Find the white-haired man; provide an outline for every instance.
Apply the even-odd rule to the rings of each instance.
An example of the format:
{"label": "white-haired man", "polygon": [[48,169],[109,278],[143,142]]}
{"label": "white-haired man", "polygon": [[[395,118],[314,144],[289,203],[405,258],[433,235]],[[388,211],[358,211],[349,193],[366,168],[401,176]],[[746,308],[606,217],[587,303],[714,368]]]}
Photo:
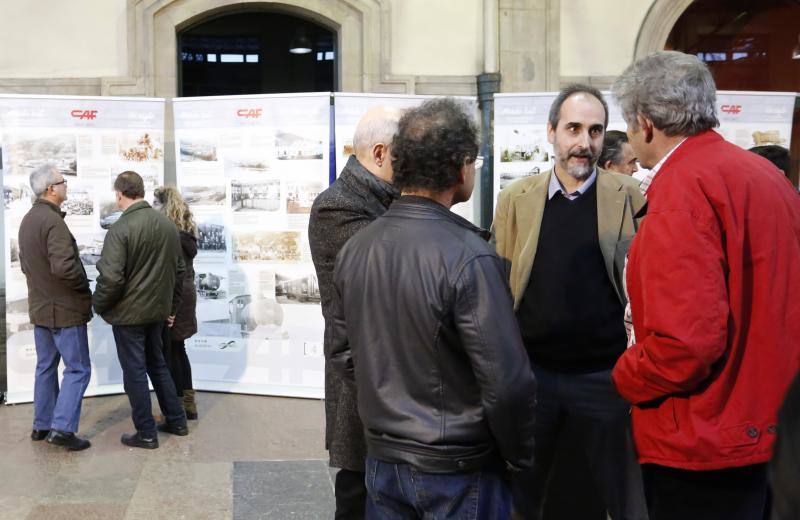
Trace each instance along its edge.
{"label": "white-haired man", "polygon": [[[91,319],[91,293],[86,273],[81,263],[77,245],[64,220],[65,215],[60,206],[67,198],[67,181],[53,165],[42,165],[31,174],[30,183],[37,200],[21,222],[18,240],[21,266],[27,280],[29,316],[33,325],[37,359],[34,386],[34,419],[31,437],[35,442],[44,439],[49,443],[74,451],[87,449],[91,442],[75,435],[78,429],[83,395],[88,385],[91,373],[86,325]],[[58,366],[62,359],[65,366],[61,388],[58,384]]]}
{"label": "white-haired man", "polygon": [[627,278],[636,342],[619,358],[612,377],[620,394],[633,404],[633,429],[639,460],[643,467],[650,519],[740,520],[763,518],[767,500],[766,462],[770,459],[775,441],[778,406],[800,364],[800,264],[800,206],[794,188],[769,161],[725,141],[713,128],[718,125],[715,107],[715,84],[707,67],[696,56],[663,50],[633,63],[618,79],[612,88],[628,125],[628,136],[642,166],[656,172],[647,190],[648,210],[630,249]]}

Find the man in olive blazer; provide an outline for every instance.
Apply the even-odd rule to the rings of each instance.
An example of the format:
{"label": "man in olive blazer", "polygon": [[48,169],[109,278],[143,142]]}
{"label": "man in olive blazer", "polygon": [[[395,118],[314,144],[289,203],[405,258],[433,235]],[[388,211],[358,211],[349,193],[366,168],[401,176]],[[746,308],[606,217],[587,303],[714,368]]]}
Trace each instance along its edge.
{"label": "man in olive blazer", "polygon": [[[611,384],[611,369],[625,349],[627,340],[624,322],[625,293],[622,278],[625,251],[638,226],[637,218],[645,203],[636,179],[597,168],[608,118],[608,108],[600,92],[590,86],[574,85],[564,88],[551,106],[548,121],[548,140],[553,145],[555,161],[553,170],[515,181],[500,193],[493,228],[493,238],[498,254],[505,259],[519,327],[538,383],[534,463],[532,470],[515,474],[513,484],[515,514],[519,518],[539,519],[553,468],[557,465],[561,474],[566,467],[565,458],[554,458],[559,438],[567,431],[575,431],[579,446],[569,446],[571,453],[585,452],[588,463],[588,472],[604,507],[613,520],[647,518],[642,481],[630,433],[629,407]],[[592,493],[579,497],[579,502],[589,501]]]}
{"label": "man in olive blazer", "polygon": [[[509,261],[509,282],[514,300],[514,309],[518,309],[529,279],[537,248],[540,228],[552,172],[551,170],[531,176],[513,183],[500,193],[494,219],[492,240],[499,255]],[[610,280],[621,301],[626,302],[622,279],[625,254],[638,226],[639,219],[635,218],[646,202],[639,189],[639,182],[632,177],[615,173],[598,168],[597,183],[597,207],[599,244]]]}

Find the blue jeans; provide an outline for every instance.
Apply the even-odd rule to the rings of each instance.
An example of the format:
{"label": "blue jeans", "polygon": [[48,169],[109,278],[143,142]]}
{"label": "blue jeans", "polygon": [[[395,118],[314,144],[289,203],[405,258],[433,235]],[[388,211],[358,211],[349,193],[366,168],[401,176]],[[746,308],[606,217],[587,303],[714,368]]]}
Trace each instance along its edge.
{"label": "blue jeans", "polygon": [[366,463],[366,481],[367,493],[366,518],[370,520],[385,519],[395,520],[407,519],[441,520],[448,519],[471,520],[485,519],[500,520],[509,518],[511,509],[511,496],[508,486],[500,474],[487,471],[479,471],[464,473],[438,474],[422,472],[407,464],[385,463],[367,456]]}
{"label": "blue jeans", "polygon": [[[75,433],[78,429],[83,395],[89,383],[91,372],[88,344],[87,327],[85,325],[52,329],[36,325],[34,329],[34,334],[37,358],[34,387],[34,415],[33,428],[41,430],[57,429],[62,431]],[[60,390],[58,382],[58,368],[62,358],[65,368]]]}

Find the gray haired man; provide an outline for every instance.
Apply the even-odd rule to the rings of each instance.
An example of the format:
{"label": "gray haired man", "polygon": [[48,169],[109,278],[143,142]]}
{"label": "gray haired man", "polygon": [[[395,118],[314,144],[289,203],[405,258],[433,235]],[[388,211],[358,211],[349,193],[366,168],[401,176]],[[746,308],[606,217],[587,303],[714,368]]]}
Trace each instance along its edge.
{"label": "gray haired man", "polygon": [[367,490],[364,485],[364,465],[366,450],[363,429],[357,410],[355,390],[329,369],[331,318],[334,294],[333,279],[334,261],[339,251],[350,238],[386,211],[390,205],[399,195],[392,186],[392,168],[389,146],[396,131],[401,114],[398,109],[379,107],[367,112],[358,123],[353,140],[355,155],[350,157],[339,178],[326,190],[318,196],[312,208],[309,225],[310,247],[320,286],[322,310],[325,322],[326,386],[325,390],[326,420],[326,445],[330,455],[330,466],[340,468],[336,478],[335,490],[336,500],[336,518],[363,519]]}
{"label": "gray haired man", "polygon": [[[77,245],[64,220],[66,214],[59,209],[67,197],[67,182],[53,165],[45,165],[36,169],[30,176],[30,183],[37,200],[21,222],[18,241],[21,266],[26,278],[28,289],[29,317],[34,327],[34,334],[37,357],[34,387],[34,419],[31,437],[35,442],[46,438],[48,443],[74,451],[86,449],[90,446],[90,442],[75,435],[78,429],[82,399],[89,382],[91,372],[86,324],[91,318],[91,294],[86,273],[80,261]],[[62,358],[65,366],[60,389],[58,383],[58,367]]]}

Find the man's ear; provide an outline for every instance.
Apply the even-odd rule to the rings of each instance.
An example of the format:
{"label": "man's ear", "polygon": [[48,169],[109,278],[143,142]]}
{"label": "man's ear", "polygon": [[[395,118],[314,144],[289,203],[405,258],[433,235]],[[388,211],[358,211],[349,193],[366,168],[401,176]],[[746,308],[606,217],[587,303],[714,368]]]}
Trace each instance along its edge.
{"label": "man's ear", "polygon": [[644,141],[649,144],[653,141],[654,137],[654,125],[651,119],[645,117],[641,115],[637,115],[637,121],[643,133]]}
{"label": "man's ear", "polygon": [[547,137],[548,141],[550,144],[554,144],[555,136],[555,129],[548,120],[547,127]]}
{"label": "man's ear", "polygon": [[372,148],[372,160],[378,167],[382,167],[384,163],[390,159],[388,155],[388,148],[385,144],[381,143],[375,143]]}

